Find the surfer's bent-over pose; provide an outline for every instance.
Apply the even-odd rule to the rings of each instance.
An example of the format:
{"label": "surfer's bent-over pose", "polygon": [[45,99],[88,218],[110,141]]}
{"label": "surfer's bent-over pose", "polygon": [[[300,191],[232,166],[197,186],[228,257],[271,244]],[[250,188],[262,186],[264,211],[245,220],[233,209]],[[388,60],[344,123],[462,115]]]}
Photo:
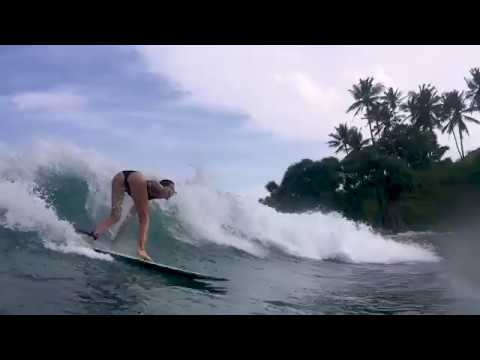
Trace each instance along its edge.
{"label": "surfer's bent-over pose", "polygon": [[149,210],[148,201],[154,199],[168,199],[176,194],[174,181],[166,179],[160,181],[152,180],[147,180],[141,172],[137,171],[121,171],[112,178],[111,213],[109,217],[99,224],[91,235],[96,239],[106,232],[109,228],[120,220],[123,200],[126,192],[133,200],[134,206],[137,212],[140,226],[140,231],[138,245],[138,255],[145,260],[152,261],[146,250],[146,245],[148,237],[149,225]]}

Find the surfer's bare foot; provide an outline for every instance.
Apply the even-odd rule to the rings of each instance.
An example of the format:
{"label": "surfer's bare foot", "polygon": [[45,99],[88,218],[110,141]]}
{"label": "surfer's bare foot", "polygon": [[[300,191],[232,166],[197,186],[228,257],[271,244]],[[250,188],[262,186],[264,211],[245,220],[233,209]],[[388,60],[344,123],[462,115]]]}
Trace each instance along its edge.
{"label": "surfer's bare foot", "polygon": [[145,250],[139,249],[138,250],[138,254],[143,260],[152,261],[153,261],[150,257]]}

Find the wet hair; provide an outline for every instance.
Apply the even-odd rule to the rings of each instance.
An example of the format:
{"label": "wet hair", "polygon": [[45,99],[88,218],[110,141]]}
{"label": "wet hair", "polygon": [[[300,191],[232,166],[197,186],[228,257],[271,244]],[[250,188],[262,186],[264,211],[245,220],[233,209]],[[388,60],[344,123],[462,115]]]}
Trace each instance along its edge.
{"label": "wet hair", "polygon": [[175,186],[175,183],[171,180],[168,179],[164,179],[159,182],[162,186]]}

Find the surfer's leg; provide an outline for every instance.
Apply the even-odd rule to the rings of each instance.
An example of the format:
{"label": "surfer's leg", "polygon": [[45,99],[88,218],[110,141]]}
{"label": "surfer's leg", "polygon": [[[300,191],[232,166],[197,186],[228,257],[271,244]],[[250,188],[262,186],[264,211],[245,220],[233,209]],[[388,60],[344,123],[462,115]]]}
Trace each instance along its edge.
{"label": "surfer's leg", "polygon": [[110,216],[97,226],[94,234],[98,237],[107,231],[111,226],[115,224],[120,220],[122,209],[122,205],[124,197],[125,191],[123,182],[124,178],[122,173],[120,172],[112,179],[111,202],[111,212]]}
{"label": "surfer's leg", "polygon": [[152,261],[146,250],[146,246],[148,238],[149,224],[149,213],[148,196],[146,182],[142,174],[140,173],[131,174],[132,178],[131,187],[132,193],[132,197],[134,202],[138,217],[140,227],[139,232],[138,251],[137,251],[140,257],[146,260]]}

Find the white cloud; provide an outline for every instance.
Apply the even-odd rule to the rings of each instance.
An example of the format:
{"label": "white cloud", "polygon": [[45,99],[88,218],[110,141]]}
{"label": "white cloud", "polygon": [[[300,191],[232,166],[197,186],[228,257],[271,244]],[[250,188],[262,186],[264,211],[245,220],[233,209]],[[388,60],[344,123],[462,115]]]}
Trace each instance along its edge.
{"label": "white cloud", "polygon": [[378,66],[377,68],[376,66],[374,73],[372,74],[375,80],[381,83],[386,87],[395,87],[395,84],[393,80],[386,72],[383,66]]}
{"label": "white cloud", "polygon": [[337,123],[331,116],[332,111],[338,114],[342,98],[335,88],[322,79],[322,73],[326,73],[329,69],[316,69],[312,66],[304,67],[305,63],[310,61],[297,47],[257,46],[187,46],[169,47],[138,47],[143,55],[149,70],[162,76],[167,76],[183,89],[191,93],[190,102],[203,105],[246,113],[251,118],[251,125],[261,130],[270,131],[277,135],[295,138],[316,138]]}
{"label": "white cloud", "polygon": [[92,131],[98,131],[109,132],[119,137],[126,135],[120,130],[112,132],[112,128],[107,118],[93,109],[89,108],[89,103],[88,98],[64,87],[61,89],[46,91],[37,91],[23,92],[12,96],[10,100],[16,110],[23,112],[28,112],[38,120],[53,123],[64,123],[74,125],[80,128]]}
{"label": "white cloud", "polygon": [[[300,139],[325,141],[328,135],[338,123],[352,120],[352,115],[345,112],[352,100],[347,90],[362,77],[373,76],[385,85],[400,88],[404,94],[424,83],[432,83],[441,91],[465,88],[464,78],[471,67],[480,66],[480,46],[140,46],[136,48],[142,56],[149,71],[160,76],[167,77],[190,94],[188,102],[216,108],[237,111],[248,115],[250,128],[271,132],[277,136]],[[466,141],[467,148],[477,147],[480,142],[480,126],[471,125],[471,135]],[[454,147],[453,141],[442,135],[440,140]],[[362,120],[358,119],[350,123],[362,127]]]}
{"label": "white cloud", "polygon": [[17,110],[24,111],[48,111],[52,112],[61,111],[75,111],[82,110],[87,105],[87,98],[70,91],[45,91],[43,92],[26,92],[20,93],[12,97],[12,100]]}

